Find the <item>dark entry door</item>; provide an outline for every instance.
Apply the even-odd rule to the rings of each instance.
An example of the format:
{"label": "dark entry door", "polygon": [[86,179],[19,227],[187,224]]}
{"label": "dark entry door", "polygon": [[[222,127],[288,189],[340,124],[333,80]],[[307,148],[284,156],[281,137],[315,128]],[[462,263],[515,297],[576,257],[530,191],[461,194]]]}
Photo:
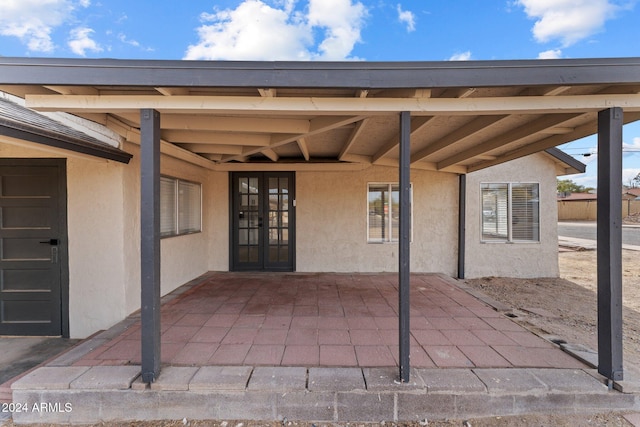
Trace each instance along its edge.
{"label": "dark entry door", "polygon": [[231,266],[233,270],[293,271],[295,267],[295,206],[294,172],[253,172],[251,173],[232,173],[232,255]]}
{"label": "dark entry door", "polygon": [[1,159],[0,164],[0,335],[45,335],[54,336],[63,335],[62,294],[62,265],[67,259],[61,251],[66,235],[66,181],[64,160],[39,160]]}

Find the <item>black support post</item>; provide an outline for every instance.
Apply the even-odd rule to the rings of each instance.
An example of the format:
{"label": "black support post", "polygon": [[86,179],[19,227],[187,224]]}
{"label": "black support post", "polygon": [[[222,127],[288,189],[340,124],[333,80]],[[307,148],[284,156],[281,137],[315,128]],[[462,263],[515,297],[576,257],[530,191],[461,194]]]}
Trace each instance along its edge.
{"label": "black support post", "polygon": [[466,235],[466,175],[462,173],[459,177],[459,204],[458,227],[458,279],[465,279],[465,257],[466,249],[465,245]]}
{"label": "black support post", "polygon": [[399,177],[399,200],[400,204],[399,217],[399,333],[399,371],[400,381],[405,383],[410,381],[410,223],[411,219],[410,214],[410,135],[411,129],[410,124],[410,112],[400,112]]}
{"label": "black support post", "polygon": [[623,112],[621,108],[616,107],[598,112],[598,154],[597,215],[597,273],[598,346],[598,372],[609,379],[618,381],[623,379],[622,314],[622,211],[622,144]]}
{"label": "black support post", "polygon": [[141,329],[142,380],[147,383],[151,383],[156,380],[160,372],[161,337],[160,312],[160,175],[160,113],[151,109],[142,109],[141,113],[141,147],[140,151],[141,177]]}

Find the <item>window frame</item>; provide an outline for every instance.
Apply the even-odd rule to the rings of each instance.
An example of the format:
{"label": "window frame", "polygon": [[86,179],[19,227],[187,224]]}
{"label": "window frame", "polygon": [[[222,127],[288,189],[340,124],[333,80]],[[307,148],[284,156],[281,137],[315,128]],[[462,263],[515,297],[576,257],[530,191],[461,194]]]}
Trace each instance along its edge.
{"label": "window frame", "polygon": [[[160,181],[172,182],[174,187],[173,204],[172,208],[173,216],[171,219],[173,223],[172,226],[172,230],[167,232],[160,231],[160,239],[202,233],[202,209],[203,205],[202,194],[202,184],[198,182],[183,179],[165,175],[161,175]],[[193,199],[198,201],[199,207],[197,226],[195,229],[189,229],[183,230],[184,227],[181,226],[184,210],[182,208],[182,204],[180,194],[181,184],[186,184],[189,186],[195,186],[198,190],[198,198]],[[161,224],[162,224],[163,217],[162,200],[161,201],[161,210],[160,208]]]}
{"label": "window frame", "polygon": [[[383,181],[377,181],[373,182],[367,182],[366,191],[366,242],[369,244],[397,244],[399,241],[399,236],[395,240],[393,237],[393,226],[389,227],[388,235],[383,239],[372,240],[370,236],[370,213],[369,194],[372,186],[387,186],[388,193],[392,194],[394,186],[399,188],[399,182]],[[410,183],[410,241],[413,242],[413,183]],[[393,213],[392,203],[387,213],[389,217],[389,224],[392,224],[391,217]]]}
{"label": "window frame", "polygon": [[[540,219],[541,215],[540,190],[540,182],[530,181],[532,182],[480,182],[479,202],[480,242],[492,244],[513,244],[517,243],[530,244],[539,244],[541,241],[541,223]],[[513,231],[514,227],[513,218],[513,186],[536,186],[538,195],[537,210],[537,239],[517,239],[513,237]],[[507,234],[506,238],[502,238],[488,239],[484,238],[484,198],[483,187],[486,185],[503,185],[507,187]]]}

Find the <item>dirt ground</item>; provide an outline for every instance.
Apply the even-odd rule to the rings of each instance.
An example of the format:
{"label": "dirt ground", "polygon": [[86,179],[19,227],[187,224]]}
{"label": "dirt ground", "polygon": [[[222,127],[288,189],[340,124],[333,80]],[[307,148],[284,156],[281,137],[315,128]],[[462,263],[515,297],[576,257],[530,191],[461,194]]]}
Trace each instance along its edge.
{"label": "dirt ground", "polygon": [[[597,303],[596,290],[597,282],[596,251],[569,251],[559,253],[560,278],[521,279],[501,278],[488,278],[467,280],[467,283],[495,299],[513,308],[518,321],[543,334],[554,335],[567,342],[574,344],[581,344],[595,350],[597,349]],[[624,362],[626,367],[640,369],[640,252],[623,250],[623,306]]]}

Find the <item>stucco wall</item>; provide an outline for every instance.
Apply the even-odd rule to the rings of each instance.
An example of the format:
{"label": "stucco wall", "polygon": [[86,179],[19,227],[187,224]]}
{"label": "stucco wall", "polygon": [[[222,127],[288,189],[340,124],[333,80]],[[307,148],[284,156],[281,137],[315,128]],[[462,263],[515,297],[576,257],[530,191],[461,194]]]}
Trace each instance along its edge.
{"label": "stucco wall", "polygon": [[[123,241],[122,188],[124,167],[118,163],[87,157],[73,155],[67,158],[67,195],[69,274],[69,316],[71,337],[83,337],[118,322],[127,314],[123,303],[125,294]],[[21,145],[6,144],[7,140],[0,139],[0,156],[7,158],[57,158],[65,156],[48,149],[41,149],[36,145],[27,144]]]}
{"label": "stucco wall", "polygon": [[[467,220],[466,231],[466,252],[465,275],[468,278],[492,276],[520,277],[558,277],[557,207],[556,194],[556,171],[553,163],[542,154],[537,154],[472,173],[467,175],[467,188],[466,211]],[[480,184],[484,182],[509,182],[540,183],[540,243],[481,243],[481,207]]]}
{"label": "stucco wall", "polygon": [[[164,155],[161,160],[161,173],[164,175],[184,179],[202,184],[202,232],[188,235],[171,237],[161,239],[161,295],[167,294],[181,285],[199,276],[208,271],[208,235],[211,224],[210,208],[212,197],[208,171]],[[139,149],[137,145],[128,143],[124,148],[134,156],[126,170],[123,188],[123,210],[126,220],[124,245],[125,251],[126,274],[125,303],[127,314],[140,308],[140,226],[139,222],[140,206],[140,190]]]}
{"label": "stucco wall", "polygon": [[[69,309],[70,337],[83,338],[98,330],[110,327],[140,307],[140,226],[139,222],[140,178],[137,145],[125,143],[124,149],[135,155],[129,165],[108,161],[33,144],[0,137],[0,158],[67,158],[67,195],[69,258]],[[166,294],[186,282],[209,270],[209,241],[211,230],[219,218],[212,214],[213,198],[209,171],[163,155],[161,169],[164,174],[202,183],[203,201],[203,233],[167,238],[161,241],[162,256],[161,277],[162,294]]]}
{"label": "stucco wall", "polygon": [[[367,184],[377,182],[398,182],[398,169],[388,167],[372,167],[363,171],[353,172],[310,172],[300,171],[296,173],[297,271],[364,272],[398,271],[398,243],[367,243]],[[411,245],[411,270],[418,272],[441,272],[452,275],[456,272],[457,236],[457,176],[451,174],[412,170],[411,177],[413,188],[413,237]]]}

